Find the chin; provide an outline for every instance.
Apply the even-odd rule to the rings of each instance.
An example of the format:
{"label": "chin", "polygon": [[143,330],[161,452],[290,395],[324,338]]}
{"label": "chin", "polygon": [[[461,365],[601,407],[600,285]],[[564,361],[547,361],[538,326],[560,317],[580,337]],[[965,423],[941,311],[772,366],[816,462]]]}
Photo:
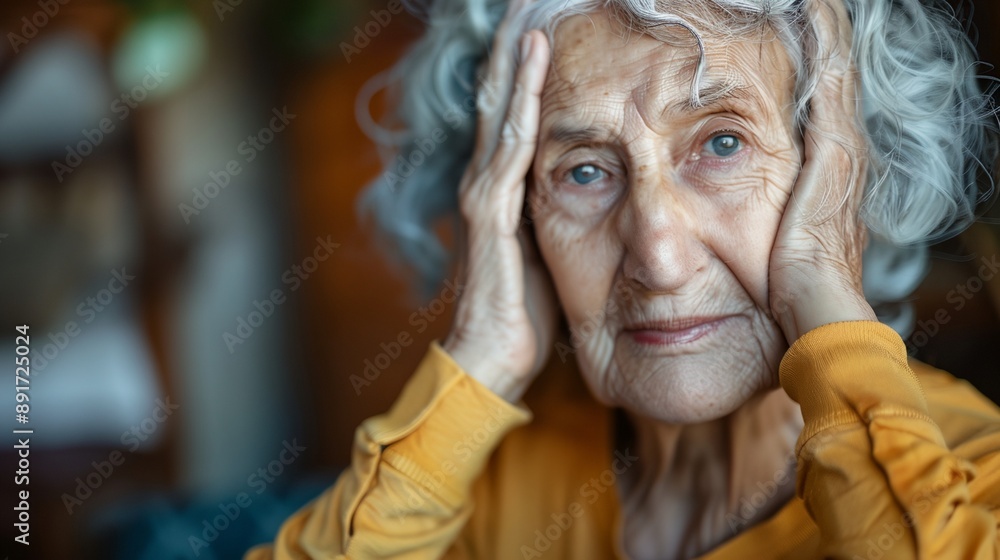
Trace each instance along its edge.
{"label": "chin", "polygon": [[[672,424],[692,424],[712,421],[733,413],[757,394],[778,387],[777,367],[782,351],[777,348],[766,357],[758,344],[732,345],[676,355],[664,356],[649,352],[637,351],[635,345],[618,340],[612,353],[613,357],[600,369],[587,368],[586,356],[581,356],[581,370],[597,399],[607,405],[620,407],[640,416]],[[589,372],[601,371],[598,375],[590,375]]]}

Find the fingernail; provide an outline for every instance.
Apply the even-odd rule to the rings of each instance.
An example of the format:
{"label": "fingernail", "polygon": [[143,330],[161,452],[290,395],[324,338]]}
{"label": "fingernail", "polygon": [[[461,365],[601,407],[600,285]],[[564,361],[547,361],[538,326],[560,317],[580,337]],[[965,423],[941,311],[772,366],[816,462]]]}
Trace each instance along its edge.
{"label": "fingernail", "polygon": [[530,33],[526,33],[521,39],[520,50],[520,61],[522,65],[529,57],[532,44],[532,37]]}

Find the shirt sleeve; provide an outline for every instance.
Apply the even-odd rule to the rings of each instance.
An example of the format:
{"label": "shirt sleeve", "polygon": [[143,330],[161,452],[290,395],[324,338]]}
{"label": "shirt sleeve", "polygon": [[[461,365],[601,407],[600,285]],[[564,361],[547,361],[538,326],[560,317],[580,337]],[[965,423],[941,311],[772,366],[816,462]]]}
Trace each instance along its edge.
{"label": "shirt sleeve", "polygon": [[796,490],[819,529],[822,558],[931,558],[940,560],[997,558],[998,536],[997,483],[985,491],[970,492],[970,484],[979,475],[995,481],[999,447],[980,451],[978,465],[950,451],[937,424],[931,419],[922,386],[908,364],[904,343],[892,328],[872,321],[832,323],[809,332],[793,345],[780,364],[780,382],[788,394],[800,404],[805,425],[797,445],[798,469]]}
{"label": "shirt sleeve", "polygon": [[255,548],[246,554],[245,560],[401,558],[416,559],[463,556],[451,548],[472,512],[471,485],[481,472],[494,449],[509,431],[530,421],[528,409],[510,404],[469,377],[435,341],[389,413],[366,420],[356,431],[351,464],[332,487],[285,522],[273,544]]}

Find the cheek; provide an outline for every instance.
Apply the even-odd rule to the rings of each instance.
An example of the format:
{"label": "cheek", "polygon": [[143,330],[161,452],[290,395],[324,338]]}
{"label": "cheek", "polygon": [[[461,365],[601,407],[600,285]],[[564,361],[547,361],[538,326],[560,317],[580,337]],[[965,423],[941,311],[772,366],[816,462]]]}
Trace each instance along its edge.
{"label": "cheek", "polygon": [[534,195],[528,200],[536,210],[533,214],[535,233],[540,252],[553,280],[560,301],[571,325],[584,320],[589,312],[602,308],[606,303],[620,257],[621,246],[612,228],[607,221],[584,223],[574,219],[564,210],[545,203],[542,197]]}
{"label": "cheek", "polygon": [[746,188],[735,189],[724,194],[712,197],[711,203],[703,207],[712,225],[705,230],[709,232],[709,242],[717,256],[730,270],[758,306],[766,310],[768,299],[768,280],[770,256],[795,176],[795,170],[788,162],[776,162],[754,169],[745,180]]}

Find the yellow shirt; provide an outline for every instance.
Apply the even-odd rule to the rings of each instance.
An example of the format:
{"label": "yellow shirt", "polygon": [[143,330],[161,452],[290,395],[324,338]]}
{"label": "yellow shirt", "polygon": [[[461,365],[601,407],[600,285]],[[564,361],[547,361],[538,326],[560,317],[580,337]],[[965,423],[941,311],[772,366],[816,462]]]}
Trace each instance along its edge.
{"label": "yellow shirt", "polygon": [[[594,402],[578,379],[545,373],[525,398],[528,405],[512,406],[467,376],[435,342],[390,412],[367,420],[357,429],[351,464],[335,485],[284,523],[274,544],[251,549],[245,560],[402,558],[595,559],[624,558],[617,543],[618,505],[614,479],[638,459],[626,449],[612,449],[611,412]],[[740,512],[729,518],[734,536],[702,558],[707,560],[785,558],[835,558],[876,560],[894,558],[997,559],[1000,485],[1000,409],[965,382],[907,357],[903,342],[891,328],[873,321],[829,324],[809,332],[792,346],[779,366],[783,390],[800,404],[805,424],[797,445],[797,481],[780,475],[760,483],[761,492],[774,491],[770,484],[795,484],[796,496],[769,519],[751,527],[740,523]],[[742,507],[754,508],[754,495]]]}

